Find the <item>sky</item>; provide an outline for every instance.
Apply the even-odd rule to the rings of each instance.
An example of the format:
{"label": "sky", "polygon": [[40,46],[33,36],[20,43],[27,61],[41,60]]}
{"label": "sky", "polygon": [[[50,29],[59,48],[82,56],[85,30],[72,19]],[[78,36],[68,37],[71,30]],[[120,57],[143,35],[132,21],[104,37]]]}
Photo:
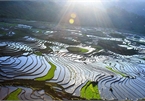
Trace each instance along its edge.
{"label": "sky", "polygon": [[123,9],[127,10],[127,11],[135,13],[141,15],[145,16],[145,0],[56,0],[57,2],[60,1],[58,2],[67,1],[71,3],[72,2],[77,2],[77,4],[82,5],[80,4],[90,5],[88,4],[92,3],[98,7],[98,8],[102,9],[106,8],[105,9],[111,6],[116,6]]}

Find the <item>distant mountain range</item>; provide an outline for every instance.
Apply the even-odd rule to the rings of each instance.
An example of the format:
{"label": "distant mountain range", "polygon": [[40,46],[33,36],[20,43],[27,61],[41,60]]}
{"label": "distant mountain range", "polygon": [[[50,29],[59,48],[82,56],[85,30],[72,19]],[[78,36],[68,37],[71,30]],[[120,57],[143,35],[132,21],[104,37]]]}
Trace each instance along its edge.
{"label": "distant mountain range", "polygon": [[120,0],[120,2],[115,2],[114,4],[118,7],[122,8],[130,12],[132,12],[139,15],[145,16],[145,0],[121,0],[123,1]]}
{"label": "distant mountain range", "polygon": [[[78,16],[75,18],[75,22],[74,25],[93,26],[102,27],[119,28],[117,29],[129,30],[134,32],[143,33],[145,32],[145,17],[140,15],[145,15],[145,13],[143,13],[144,9],[142,12],[138,12],[138,9],[132,9],[134,2],[132,2],[131,1],[130,6],[126,6],[129,2],[130,0],[127,2],[119,2],[121,3],[115,2],[111,4],[109,1],[107,5],[107,3],[102,4],[104,5],[104,9],[102,6],[102,9],[99,3],[98,6],[94,4],[85,5],[87,4],[82,5],[82,4],[74,4],[69,3],[67,4],[64,2],[60,2],[54,1],[56,2],[50,1],[41,1],[35,0],[37,1],[0,1],[0,18],[15,18],[31,20],[47,21],[51,22],[64,23],[68,23],[69,19],[71,18],[69,14],[74,13]],[[141,7],[142,6],[136,5],[137,8],[137,6]],[[144,3],[140,4],[141,5],[145,4]]]}

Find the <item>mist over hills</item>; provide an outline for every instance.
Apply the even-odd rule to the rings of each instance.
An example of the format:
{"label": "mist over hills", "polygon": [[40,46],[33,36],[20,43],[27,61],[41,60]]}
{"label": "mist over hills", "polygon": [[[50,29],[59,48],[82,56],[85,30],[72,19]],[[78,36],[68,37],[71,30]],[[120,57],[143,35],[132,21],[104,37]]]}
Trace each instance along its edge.
{"label": "mist over hills", "polygon": [[[56,2],[50,1],[1,1],[0,4],[0,18],[8,18],[32,20],[46,21],[50,22],[61,23],[66,23],[70,24],[68,22],[71,17],[70,16],[71,13],[74,13],[78,16],[75,18],[75,22],[74,25],[85,26],[90,26],[115,28],[119,29],[128,30],[136,32],[141,33],[143,34],[145,31],[145,18],[142,16],[129,10],[128,8],[126,11],[125,6],[119,7],[121,6],[116,6],[117,4],[117,2],[116,2],[112,4],[111,3],[107,5],[107,3],[102,5],[98,3],[98,5],[92,4],[85,5],[81,4],[74,4],[69,3],[69,4],[63,2],[59,2],[55,1]],[[104,9],[103,7],[104,5]]]}
{"label": "mist over hills", "polygon": [[145,1],[143,0],[125,0],[127,1],[123,0],[119,2],[115,2],[115,4],[116,6],[124,9],[130,12],[132,12],[139,15],[145,16]]}

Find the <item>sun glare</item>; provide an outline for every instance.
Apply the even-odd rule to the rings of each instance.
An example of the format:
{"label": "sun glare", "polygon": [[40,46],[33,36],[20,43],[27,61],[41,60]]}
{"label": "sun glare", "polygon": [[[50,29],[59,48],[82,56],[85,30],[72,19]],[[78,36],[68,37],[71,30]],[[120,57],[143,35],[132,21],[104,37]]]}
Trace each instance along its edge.
{"label": "sun glare", "polygon": [[71,18],[76,18],[76,14],[74,13],[72,13],[71,16]]}

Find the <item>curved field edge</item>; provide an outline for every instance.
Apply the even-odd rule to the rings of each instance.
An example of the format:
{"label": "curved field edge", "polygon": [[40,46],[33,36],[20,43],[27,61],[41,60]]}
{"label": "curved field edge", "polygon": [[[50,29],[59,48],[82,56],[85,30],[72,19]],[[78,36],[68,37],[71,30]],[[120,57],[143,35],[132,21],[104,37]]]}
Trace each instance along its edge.
{"label": "curved field edge", "polygon": [[114,70],[110,67],[106,66],[107,69],[113,72],[122,76],[122,77],[126,77],[127,75],[121,72]]}
{"label": "curved field edge", "polygon": [[4,100],[19,100],[18,96],[21,92],[22,90],[23,89],[19,88],[9,94]]}
{"label": "curved field edge", "polygon": [[69,47],[66,49],[70,52],[75,53],[85,53],[89,51],[90,50],[78,47]]}
{"label": "curved field edge", "polygon": [[87,100],[96,99],[100,100],[101,98],[101,96],[100,96],[98,88],[97,83],[89,81],[82,87],[82,88],[80,92],[81,97],[84,98],[89,99]]}
{"label": "curved field edge", "polygon": [[52,79],[54,77],[54,73],[56,69],[56,67],[53,63],[49,62],[48,62],[51,66],[51,67],[47,74],[44,76],[36,78],[35,80],[42,81],[44,81]]}
{"label": "curved field edge", "polygon": [[[13,86],[15,87],[19,86],[20,88],[18,89],[21,89],[20,93],[15,94],[11,95],[12,97],[17,96],[18,96],[19,99],[17,99],[17,100],[33,100],[31,101],[35,100],[39,100],[38,99],[42,101],[42,100],[46,101],[57,100],[63,100],[63,98],[67,99],[68,100],[86,100],[84,99],[79,96],[75,96],[69,93],[65,92],[65,89],[60,85],[56,83],[47,82],[31,80],[22,79],[18,79],[18,80],[11,81],[11,80],[6,81],[1,84],[2,85],[1,87],[8,88],[7,91],[8,91],[9,88],[9,90],[10,92],[11,86],[10,86],[10,89],[9,86],[10,85],[15,85]],[[2,93],[4,89],[2,89],[0,88],[0,93],[1,91],[0,97],[2,97],[2,98],[0,101],[6,100],[7,96],[11,94],[11,93],[6,95],[3,99],[3,97],[5,94],[3,95]],[[13,90],[13,92],[19,92],[17,91],[18,87],[17,89]],[[13,100],[14,99],[15,101],[16,99],[12,98],[9,98],[9,100]],[[39,91],[42,91],[43,89],[44,93]],[[35,92],[39,92],[40,93],[35,93]],[[23,96],[26,95],[25,97]]]}

